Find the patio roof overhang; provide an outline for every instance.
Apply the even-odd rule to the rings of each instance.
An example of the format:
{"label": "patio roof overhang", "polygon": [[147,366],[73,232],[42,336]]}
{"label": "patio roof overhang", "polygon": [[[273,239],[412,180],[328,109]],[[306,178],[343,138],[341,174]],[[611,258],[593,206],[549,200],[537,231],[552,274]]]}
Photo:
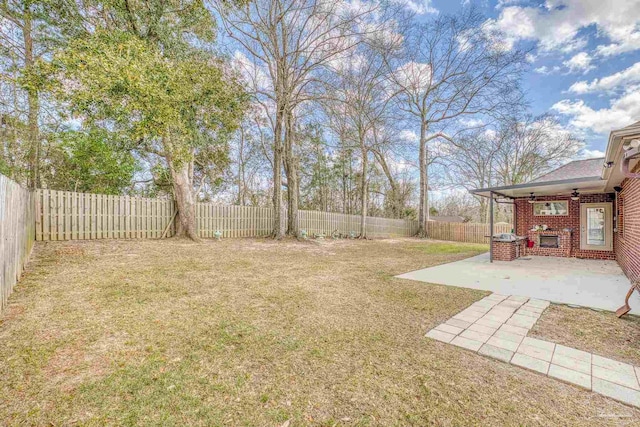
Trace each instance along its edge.
{"label": "patio roof overhang", "polygon": [[[609,137],[602,173],[598,176],[577,178],[553,181],[539,182],[533,182],[515,185],[476,189],[469,192],[472,194],[485,197],[490,197],[492,192],[497,197],[513,198],[528,197],[532,192],[537,196],[569,195],[575,189],[581,193],[612,193],[626,177],[621,167],[623,159],[623,147],[625,142],[634,139],[640,139],[640,120],[624,128],[612,131]],[[628,169],[633,171],[640,162],[639,158],[629,160]]]}
{"label": "patio roof overhang", "polygon": [[574,189],[581,193],[601,193],[606,191],[607,181],[598,176],[587,177],[563,180],[540,182],[536,182],[506,186],[495,187],[478,189],[469,191],[473,194],[484,197],[490,197],[491,193],[498,197],[513,198],[528,197],[532,192],[537,196],[549,195],[553,196],[558,195],[568,195],[572,193]]}
{"label": "patio roof overhang", "polygon": [[[619,185],[625,179],[625,175],[622,170],[621,165],[623,157],[623,147],[625,142],[631,140],[640,138],[640,121],[633,124],[622,129],[612,131],[610,135],[606,151],[605,160],[605,164],[609,163],[611,167],[607,168],[603,168],[601,178],[607,181],[606,191],[613,191],[614,187]],[[629,161],[629,169],[634,170],[640,161],[636,158]]]}

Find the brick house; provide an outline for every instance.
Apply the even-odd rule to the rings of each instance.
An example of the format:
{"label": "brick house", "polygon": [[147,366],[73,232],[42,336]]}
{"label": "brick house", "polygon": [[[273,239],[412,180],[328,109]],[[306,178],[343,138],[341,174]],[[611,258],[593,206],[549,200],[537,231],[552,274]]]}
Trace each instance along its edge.
{"label": "brick house", "polygon": [[528,183],[515,185],[472,190],[472,194],[489,197],[491,210],[495,201],[513,204],[513,219],[515,236],[495,236],[491,246],[491,260],[509,261],[524,255],[550,256],[616,260],[632,282],[640,278],[640,121],[625,128],[611,132],[605,157],[571,162]]}

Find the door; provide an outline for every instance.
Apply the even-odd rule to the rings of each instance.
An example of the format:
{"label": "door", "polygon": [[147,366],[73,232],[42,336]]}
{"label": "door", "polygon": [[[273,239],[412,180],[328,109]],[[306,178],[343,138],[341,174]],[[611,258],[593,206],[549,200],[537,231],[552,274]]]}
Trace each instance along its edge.
{"label": "door", "polygon": [[581,206],[581,249],[586,250],[591,250],[612,251],[612,203],[584,203],[579,206]]}

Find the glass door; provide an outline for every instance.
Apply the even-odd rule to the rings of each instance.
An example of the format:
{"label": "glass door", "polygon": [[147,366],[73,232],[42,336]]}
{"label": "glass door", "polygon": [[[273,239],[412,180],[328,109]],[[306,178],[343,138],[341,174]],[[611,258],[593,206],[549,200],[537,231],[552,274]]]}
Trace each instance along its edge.
{"label": "glass door", "polygon": [[612,250],[612,203],[585,203],[581,205],[581,249],[586,250],[597,250],[608,251]]}

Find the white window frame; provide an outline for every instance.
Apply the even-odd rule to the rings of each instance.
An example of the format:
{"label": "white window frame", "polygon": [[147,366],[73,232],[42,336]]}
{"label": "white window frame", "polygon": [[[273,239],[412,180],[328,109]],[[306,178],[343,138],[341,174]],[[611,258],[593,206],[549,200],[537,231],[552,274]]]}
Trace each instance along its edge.
{"label": "white window frame", "polygon": [[[569,214],[569,201],[567,200],[550,200],[548,201],[535,201],[532,205],[533,215],[539,217],[545,217],[564,216],[568,216]],[[536,214],[536,205],[541,204],[546,204],[548,203],[561,203],[565,204],[566,208],[566,213],[564,214]]]}

